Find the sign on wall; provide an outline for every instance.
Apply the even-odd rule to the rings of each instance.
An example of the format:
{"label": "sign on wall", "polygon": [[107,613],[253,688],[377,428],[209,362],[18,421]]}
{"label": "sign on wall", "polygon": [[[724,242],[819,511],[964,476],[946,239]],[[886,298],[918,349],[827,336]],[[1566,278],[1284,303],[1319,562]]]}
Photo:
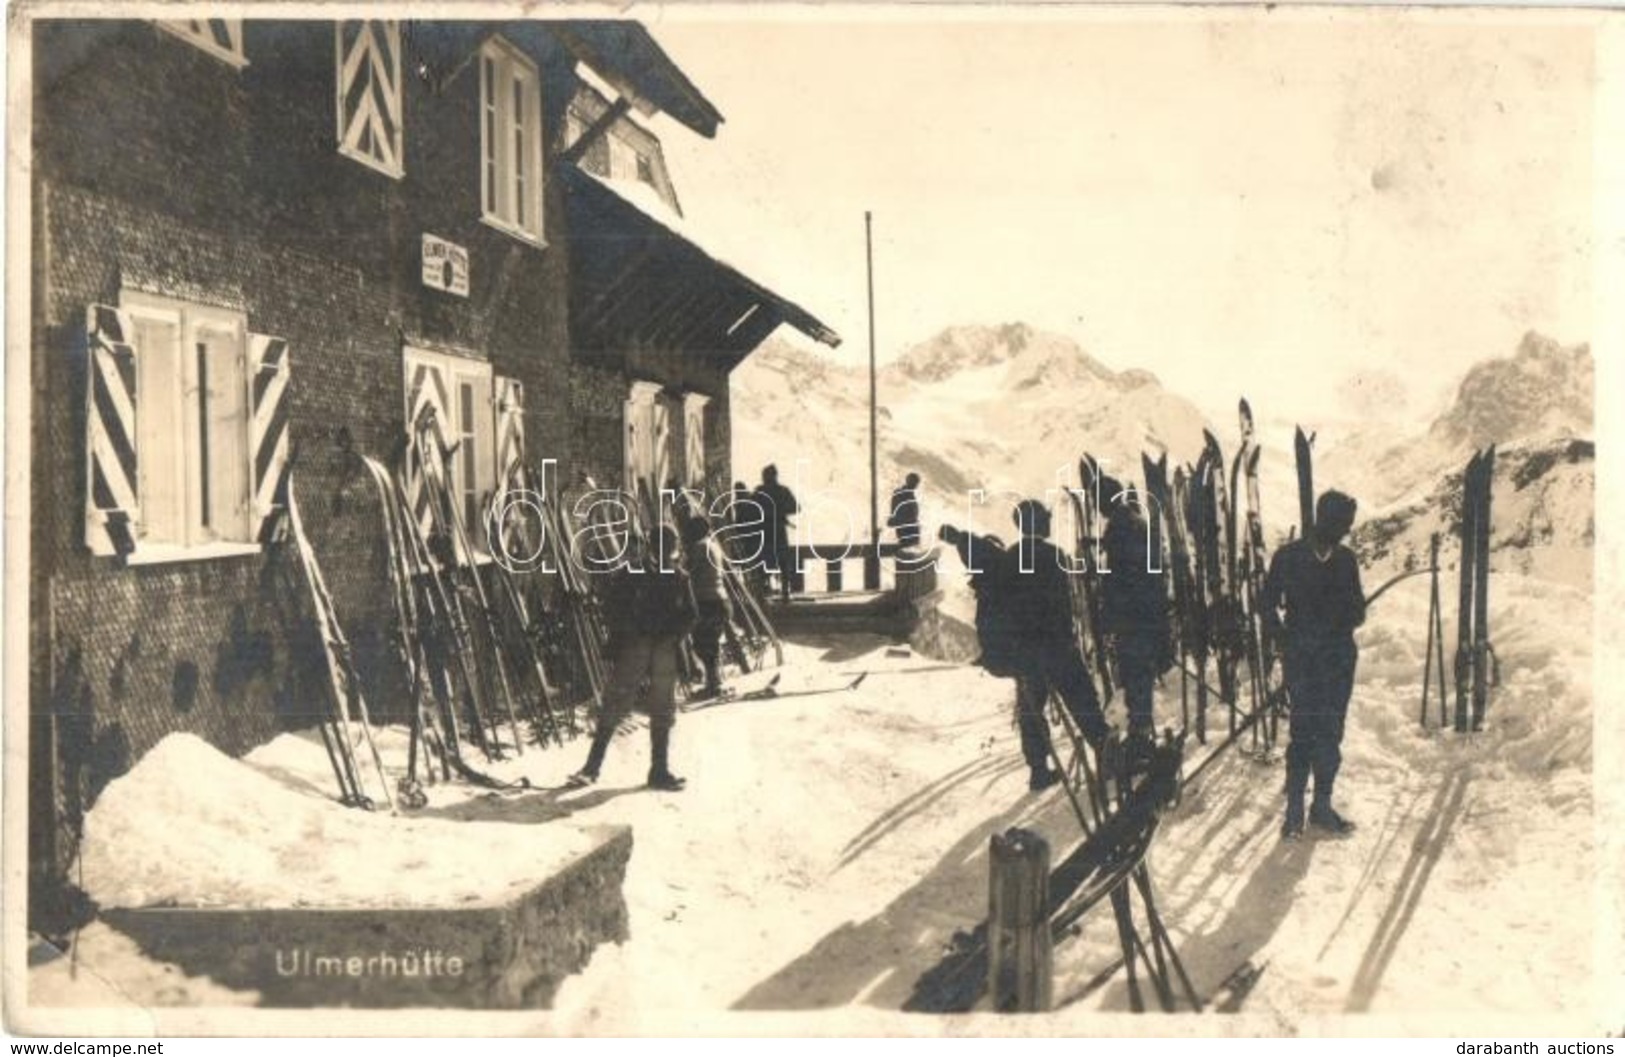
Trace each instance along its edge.
{"label": "sign on wall", "polygon": [[436,236],[426,233],[422,236],[422,281],[425,286],[465,297],[469,295],[469,260],[466,248],[456,245]]}

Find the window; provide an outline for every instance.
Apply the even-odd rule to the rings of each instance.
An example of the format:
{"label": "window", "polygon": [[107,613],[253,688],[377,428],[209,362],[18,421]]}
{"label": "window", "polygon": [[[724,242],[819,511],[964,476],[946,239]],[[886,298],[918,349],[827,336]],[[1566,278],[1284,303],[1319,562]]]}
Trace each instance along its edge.
{"label": "window", "polygon": [[[406,391],[406,423],[411,444],[418,445],[416,424],[429,408],[440,428],[440,442],[451,451],[446,460],[448,489],[469,538],[478,548],[484,546],[484,504],[495,488],[498,458],[492,372],[489,363],[447,353],[408,346],[404,356]],[[422,485],[415,475],[409,474],[408,493],[418,493]],[[423,508],[416,494],[412,496],[415,507]]]}
{"label": "window", "polygon": [[636,172],[638,180],[651,186],[655,186],[654,168],[651,159],[640,152],[636,158]]}
{"label": "window", "polygon": [[344,22],[335,24],[337,134],[339,152],[381,172],[397,178],[403,175],[403,141],[401,51],[398,22]]}
{"label": "window", "polygon": [[291,357],[284,339],[247,332],[242,312],[139,293],[124,293],[119,306],[91,304],[85,313],[86,407],[85,542],[92,554],[141,563],[249,553],[277,534],[288,472]]}
{"label": "window", "polygon": [[136,443],[140,455],[137,478],[143,518],[137,544],[196,547],[213,542],[250,542],[250,471],[246,323],[241,313],[189,304],[149,295],[127,294],[121,299],[133,327],[137,402]]}
{"label": "window", "polygon": [[185,40],[209,54],[236,67],[247,65],[242,42],[241,20],[235,19],[202,19],[198,20],[163,20],[156,23],[159,28]]}
{"label": "window", "polygon": [[497,227],[538,243],[542,238],[541,207],[542,197],[539,77],[535,65],[505,41],[493,37],[480,52],[481,199],[484,219]]}

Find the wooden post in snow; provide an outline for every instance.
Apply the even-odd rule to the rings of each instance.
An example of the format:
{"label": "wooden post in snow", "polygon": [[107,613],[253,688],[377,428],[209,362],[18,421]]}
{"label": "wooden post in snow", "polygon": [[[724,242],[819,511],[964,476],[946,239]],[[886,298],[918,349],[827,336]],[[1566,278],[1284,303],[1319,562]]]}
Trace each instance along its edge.
{"label": "wooden post in snow", "polygon": [[1053,999],[1053,962],[1048,910],[1049,846],[1043,837],[1029,830],[1014,828],[991,838],[988,942],[989,990],[995,1010],[1002,1012],[1049,1012]]}

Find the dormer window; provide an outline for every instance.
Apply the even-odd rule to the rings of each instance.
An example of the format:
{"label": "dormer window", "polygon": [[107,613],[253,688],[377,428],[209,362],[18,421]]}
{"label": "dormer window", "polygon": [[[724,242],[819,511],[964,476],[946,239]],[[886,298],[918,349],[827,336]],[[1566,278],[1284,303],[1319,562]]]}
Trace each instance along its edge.
{"label": "dormer window", "polygon": [[340,153],[396,179],[403,176],[402,64],[398,22],[346,21],[335,24],[337,135]]}
{"label": "dormer window", "polygon": [[541,211],[542,199],[540,101],[540,81],[535,64],[502,38],[493,38],[482,47],[480,59],[481,196],[483,217],[487,223],[527,240],[540,243],[543,235]]}
{"label": "dormer window", "polygon": [[161,29],[185,40],[214,57],[239,68],[248,64],[243,50],[241,20],[235,19],[201,19],[197,20],[160,20],[155,24]]}

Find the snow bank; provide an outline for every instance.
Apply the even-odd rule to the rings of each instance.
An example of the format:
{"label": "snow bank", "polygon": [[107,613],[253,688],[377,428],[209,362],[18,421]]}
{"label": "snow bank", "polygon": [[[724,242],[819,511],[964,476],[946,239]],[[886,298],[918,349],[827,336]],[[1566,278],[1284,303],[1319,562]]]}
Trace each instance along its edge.
{"label": "snow bank", "polygon": [[[486,902],[543,878],[589,844],[578,829],[554,825],[545,831],[504,823],[462,822],[365,812],[340,806],[326,790],[229,757],[192,734],[174,734],[162,741],[128,774],[110,783],[86,819],[81,858],[84,889],[102,907],[191,906],[277,907],[454,906]],[[320,752],[305,742],[306,756]]]}

